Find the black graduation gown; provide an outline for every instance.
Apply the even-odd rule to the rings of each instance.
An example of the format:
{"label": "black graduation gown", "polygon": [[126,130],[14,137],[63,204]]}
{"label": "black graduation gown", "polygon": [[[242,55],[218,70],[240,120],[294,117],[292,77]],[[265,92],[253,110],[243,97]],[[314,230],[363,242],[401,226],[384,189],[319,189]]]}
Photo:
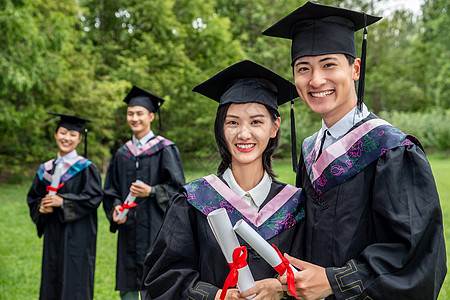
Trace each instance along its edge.
{"label": "black graduation gown", "polygon": [[[118,236],[116,276],[116,290],[125,291],[139,291],[143,270],[144,259],[161,225],[165,209],[169,200],[185,182],[180,154],[174,143],[149,156],[140,156],[138,168],[135,160],[124,155],[119,151],[115,153],[110,163],[105,180],[104,189],[103,207],[110,222],[110,228],[111,232],[119,231]],[[137,207],[131,208],[127,216],[126,224],[118,225],[112,219],[112,213],[116,205],[122,205],[129,192],[130,185],[138,179],[151,186],[155,196],[136,198]]]}
{"label": "black graduation gown", "polygon": [[[184,193],[179,193],[172,199],[166,213],[164,222],[153,246],[145,260],[144,275],[141,290],[141,300],[189,299],[209,300],[214,298],[218,290],[222,288],[230,269],[208,223],[206,216],[189,203]],[[241,237],[237,235],[240,245],[247,246],[248,252],[247,262],[255,281],[278,276],[277,272],[244,241]],[[292,227],[269,239],[268,243],[277,245],[281,253],[291,253],[302,257],[301,243],[293,243],[293,236],[301,233],[303,221],[296,226]],[[285,184],[274,180],[267,198],[263,203],[262,207],[284,188]]]}
{"label": "black graduation gown", "polygon": [[97,228],[97,210],[102,198],[101,176],[95,164],[91,164],[70,179],[59,189],[57,194],[63,198],[63,207],[54,209],[53,213],[47,214],[39,213],[40,201],[47,193],[45,183],[36,176],[28,193],[27,200],[30,210],[30,215],[37,228],[39,238],[44,234],[40,299],[51,300],[55,299],[68,300],[93,299]]}
{"label": "black graduation gown", "polygon": [[[302,154],[297,184],[306,194],[306,211],[305,260],[326,268],[326,273],[335,295],[325,299],[418,299],[436,299],[446,273],[446,259],[441,208],[431,168],[421,147],[415,144],[393,148],[365,167],[361,172],[319,196],[314,189],[307,174]],[[376,117],[371,115],[365,121]]]}

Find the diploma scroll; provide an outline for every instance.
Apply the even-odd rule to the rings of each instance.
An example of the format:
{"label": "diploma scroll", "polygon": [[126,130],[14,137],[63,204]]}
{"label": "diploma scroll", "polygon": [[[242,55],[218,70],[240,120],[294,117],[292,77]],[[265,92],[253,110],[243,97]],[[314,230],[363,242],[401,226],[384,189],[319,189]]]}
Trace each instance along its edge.
{"label": "diploma scroll", "polygon": [[[282,262],[282,261],[276,250],[265,240],[251,227],[246,222],[241,219],[235,225],[233,229],[240,236],[260,255],[274,268],[278,267]],[[291,264],[290,266],[293,272],[294,273],[298,272]]]}
{"label": "diploma scroll", "polygon": [[273,247],[256,232],[251,226],[241,219],[235,225],[233,229],[256,251],[281,275],[287,275],[288,287],[290,294],[296,297],[295,281],[294,274],[298,272],[282,255],[276,247],[275,244]]}
{"label": "diploma scroll", "polygon": [[[127,196],[121,209],[124,209],[118,214],[117,218],[120,220],[124,218],[128,213],[129,212],[129,208],[127,208],[135,202],[136,197],[131,195],[131,193],[130,192]],[[136,180],[135,183],[142,184],[144,184],[145,183],[140,180]]]}
{"label": "diploma scroll", "polygon": [[[218,209],[208,214],[207,219],[210,226],[228,264],[233,263],[233,251],[240,246],[239,242],[234,232],[230,221],[226,211],[223,207]],[[239,291],[245,291],[254,286],[255,284],[254,279],[247,264],[246,266],[238,270],[239,275],[237,285]],[[256,295],[252,295],[246,298],[251,299]]]}
{"label": "diploma scroll", "polygon": [[48,194],[51,195],[57,194],[57,190],[59,186],[62,173],[62,169],[63,165],[61,162],[59,165],[58,163],[55,167],[54,173],[52,177],[51,185],[50,185],[52,189],[50,189]]}

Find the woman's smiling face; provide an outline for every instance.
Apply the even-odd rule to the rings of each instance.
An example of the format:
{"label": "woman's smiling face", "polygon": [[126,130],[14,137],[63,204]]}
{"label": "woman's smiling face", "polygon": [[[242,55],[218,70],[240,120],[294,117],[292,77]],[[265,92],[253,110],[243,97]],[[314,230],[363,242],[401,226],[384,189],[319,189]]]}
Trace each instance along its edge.
{"label": "woman's smiling face", "polygon": [[80,133],[80,132],[73,130],[68,130],[67,128],[60,126],[55,133],[55,137],[56,143],[58,147],[59,153],[62,157],[63,156],[71,152],[76,149],[77,145],[81,142],[82,137]]}
{"label": "woman's smiling face", "polygon": [[274,122],[268,110],[264,105],[257,103],[248,103],[240,104],[234,103],[229,106],[223,127],[224,135],[229,151],[232,157],[232,165],[240,164],[241,165],[256,163],[262,164],[262,155],[266,148],[270,139],[276,136],[280,123],[280,117]]}

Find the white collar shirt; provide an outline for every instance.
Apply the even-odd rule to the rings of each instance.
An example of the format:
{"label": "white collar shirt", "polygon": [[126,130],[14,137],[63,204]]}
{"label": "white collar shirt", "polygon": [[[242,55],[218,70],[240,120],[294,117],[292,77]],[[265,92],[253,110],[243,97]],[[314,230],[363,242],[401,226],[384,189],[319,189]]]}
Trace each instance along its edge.
{"label": "white collar shirt", "polygon": [[132,141],[133,145],[138,149],[145,145],[151,138],[155,137],[155,135],[150,129],[150,132],[142,138],[141,139],[137,139],[133,134]]}
{"label": "white collar shirt", "polygon": [[328,128],[322,119],[322,131],[324,134],[326,129],[328,133],[326,136],[323,145],[323,149],[327,149],[326,148],[342,138],[354,125],[367,117],[370,113],[366,105],[364,103],[361,111],[359,111],[356,106],[351,110],[342,118],[339,121],[329,128]]}
{"label": "white collar shirt", "polygon": [[57,154],[57,158],[55,162],[55,165],[63,164],[67,162],[69,160],[74,158],[78,156],[77,152],[74,148],[74,150],[67,154],[61,157],[61,156],[58,152]]}
{"label": "white collar shirt", "polygon": [[265,172],[262,180],[255,187],[248,191],[244,191],[237,183],[230,168],[226,168],[228,169],[223,173],[223,178],[227,183],[231,190],[237,194],[240,198],[254,210],[258,212],[260,207],[267,197],[270,191],[272,182],[272,178]]}

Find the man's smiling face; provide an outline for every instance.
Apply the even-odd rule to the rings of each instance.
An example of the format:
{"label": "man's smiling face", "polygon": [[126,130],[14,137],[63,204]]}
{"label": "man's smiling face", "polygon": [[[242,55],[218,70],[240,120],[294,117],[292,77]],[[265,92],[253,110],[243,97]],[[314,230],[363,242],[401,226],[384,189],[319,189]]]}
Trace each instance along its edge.
{"label": "man's smiling face", "polygon": [[303,101],[307,104],[312,111],[321,115],[328,127],[330,127],[338,121],[350,111],[357,104],[357,98],[354,83],[359,77],[360,62],[357,58],[351,66],[344,54],[328,54],[317,56],[305,56],[297,59],[294,65],[294,72],[295,84],[298,92]]}

